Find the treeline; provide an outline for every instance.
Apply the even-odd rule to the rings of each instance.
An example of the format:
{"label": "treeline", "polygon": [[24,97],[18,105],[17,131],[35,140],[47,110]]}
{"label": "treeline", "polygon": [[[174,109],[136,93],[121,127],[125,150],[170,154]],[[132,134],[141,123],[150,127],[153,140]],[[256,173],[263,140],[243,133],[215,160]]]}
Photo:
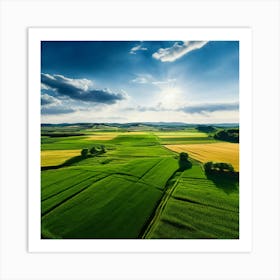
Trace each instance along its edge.
{"label": "treeline", "polygon": [[196,127],[197,130],[201,132],[208,133],[212,133],[216,131],[216,128],[212,127],[214,126],[204,125],[200,125]]}
{"label": "treeline", "polygon": [[79,136],[83,136],[86,134],[82,133],[41,133],[41,136],[56,137],[64,137]]}
{"label": "treeline", "polygon": [[239,143],[239,128],[235,128],[237,129],[231,129],[221,130],[217,132],[214,136],[215,139],[225,141],[236,143]]}

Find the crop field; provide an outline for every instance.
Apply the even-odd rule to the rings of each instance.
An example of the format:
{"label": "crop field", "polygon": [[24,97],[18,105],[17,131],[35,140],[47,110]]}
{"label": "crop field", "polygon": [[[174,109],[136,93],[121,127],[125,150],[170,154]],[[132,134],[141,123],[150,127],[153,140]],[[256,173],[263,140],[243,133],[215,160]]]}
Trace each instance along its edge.
{"label": "crop field", "polygon": [[61,164],[65,162],[66,160],[71,158],[80,154],[80,150],[46,150],[41,152],[41,166],[53,166]]}
{"label": "crop field", "polygon": [[118,134],[119,133],[104,133],[100,134],[91,134],[85,139],[88,140],[110,140],[115,138]]}
{"label": "crop field", "polygon": [[177,185],[166,204],[160,216],[155,222],[152,228],[146,236],[146,238],[181,238],[204,239],[234,239],[239,237],[239,199],[238,184],[234,183],[230,184],[227,182],[216,184],[206,178],[199,165],[195,165],[189,170],[184,171],[179,180]]}
{"label": "crop field", "polygon": [[[95,157],[91,157],[75,163],[71,167],[42,171],[41,179],[42,189],[41,195],[42,233],[43,238],[137,238],[141,232],[161,197],[166,183],[179,166],[173,153],[160,146],[153,135],[147,134],[121,134],[110,141],[109,149],[106,154]],[[57,150],[43,150],[41,154],[55,154]],[[80,137],[77,141],[83,141]],[[49,144],[52,148],[54,143]]]}
{"label": "crop field", "polygon": [[[41,136],[41,166],[45,168],[41,172],[41,232],[42,238],[67,239],[111,238],[115,239],[148,238],[217,238],[221,239],[238,238],[239,234],[239,188],[238,183],[227,180],[208,178],[205,173],[202,164],[207,159],[214,161],[222,159],[232,163],[233,159],[238,162],[238,145],[215,140],[206,134],[192,128],[170,131],[161,131],[156,128],[148,127],[149,130],[140,130],[141,125],[133,131],[129,130],[112,128],[105,126],[106,130],[96,129],[82,129],[78,125],[67,128],[47,128],[50,136]],[[183,171],[179,169],[179,154],[183,150],[189,154],[192,165],[189,169]],[[106,151],[81,157],[81,149],[96,147],[99,152],[102,145]],[[66,166],[62,164],[66,161],[71,162]],[[53,137],[51,133],[56,133]]]}
{"label": "crop field", "polygon": [[172,145],[166,145],[167,148],[173,151],[178,152],[187,152],[193,158],[204,163],[209,161],[224,162],[231,163],[236,171],[240,170],[239,169],[239,143],[232,143],[218,142],[220,143],[216,143],[208,144],[209,143],[202,144],[194,144]]}

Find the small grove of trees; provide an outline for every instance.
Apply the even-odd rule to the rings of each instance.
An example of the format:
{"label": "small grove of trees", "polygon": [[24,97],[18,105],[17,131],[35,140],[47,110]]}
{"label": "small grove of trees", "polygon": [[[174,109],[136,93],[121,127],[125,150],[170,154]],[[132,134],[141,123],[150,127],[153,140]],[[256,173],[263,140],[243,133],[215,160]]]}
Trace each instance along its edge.
{"label": "small grove of trees", "polygon": [[181,171],[191,168],[192,164],[189,160],[189,158],[188,153],[184,152],[181,152],[179,155],[179,168]]}
{"label": "small grove of trees", "polygon": [[225,179],[229,182],[228,180],[233,181],[231,180],[238,181],[239,179],[239,172],[236,172],[231,164],[229,163],[217,162],[219,163],[209,162],[208,162],[204,164],[205,175],[206,173],[207,178],[214,180],[220,180],[224,178]]}
{"label": "small grove of trees", "polygon": [[231,142],[235,143],[239,143],[239,130],[237,127],[236,129],[232,129],[222,130],[218,131],[214,136],[215,139]]}
{"label": "small grove of trees", "polygon": [[208,162],[204,164],[204,168],[206,172],[213,171],[221,171],[219,172],[229,171],[233,172],[234,170],[233,166],[229,163],[222,163],[224,162],[218,163]]}
{"label": "small grove of trees", "polygon": [[99,151],[96,149],[97,148],[93,146],[90,150],[90,154],[94,155],[95,154]]}
{"label": "small grove of trees", "polygon": [[218,163],[208,162],[204,164],[204,168],[205,172],[209,174],[210,173],[217,173],[230,172],[234,172],[234,170],[233,166],[229,163],[222,163],[224,162]]}
{"label": "small grove of trees", "polygon": [[84,159],[85,158],[87,157],[89,153],[93,156],[96,155],[106,153],[106,150],[104,145],[100,145],[100,147],[98,148],[94,146],[89,150],[88,148],[85,148],[81,150],[81,155]]}

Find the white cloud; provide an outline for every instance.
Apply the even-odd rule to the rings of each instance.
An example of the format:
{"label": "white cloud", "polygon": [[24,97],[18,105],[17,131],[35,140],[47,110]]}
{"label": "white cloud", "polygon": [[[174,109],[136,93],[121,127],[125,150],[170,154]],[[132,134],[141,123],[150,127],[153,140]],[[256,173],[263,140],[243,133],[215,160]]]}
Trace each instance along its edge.
{"label": "white cloud", "polygon": [[176,79],[174,78],[168,78],[165,80],[158,80],[151,75],[149,74],[138,74],[135,79],[134,79],[129,82],[131,82],[139,84],[150,84],[159,87],[171,86],[170,85],[175,83],[176,81]]}
{"label": "white cloud", "polygon": [[130,50],[130,54],[136,54],[137,51],[146,51],[147,49],[148,48],[142,47],[142,43],[140,43],[140,44],[135,46]]}
{"label": "white cloud", "polygon": [[206,45],[208,41],[184,41],[182,45],[178,42],[175,43],[172,47],[168,48],[161,48],[151,56],[156,59],[162,62],[172,62],[180,58],[190,52],[194,50],[199,49]]}
{"label": "white cloud", "polygon": [[131,80],[131,82],[141,84],[146,84],[150,82],[148,78],[143,76],[137,76],[135,79]]}
{"label": "white cloud", "polygon": [[60,104],[61,102],[61,101],[54,97],[50,95],[45,93],[46,94],[41,94],[41,105],[43,106],[51,104]]}

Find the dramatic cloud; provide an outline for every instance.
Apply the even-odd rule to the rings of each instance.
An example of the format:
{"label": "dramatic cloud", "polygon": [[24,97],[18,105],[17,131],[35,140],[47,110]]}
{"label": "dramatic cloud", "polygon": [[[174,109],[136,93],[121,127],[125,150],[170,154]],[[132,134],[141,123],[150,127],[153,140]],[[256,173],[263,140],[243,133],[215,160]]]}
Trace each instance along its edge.
{"label": "dramatic cloud", "polygon": [[147,49],[148,48],[142,47],[142,46],[141,42],[140,44],[135,46],[130,50],[130,54],[136,54],[137,51],[146,51]]}
{"label": "dramatic cloud", "polygon": [[72,108],[69,104],[63,104],[63,101],[60,100],[50,95],[45,93],[46,94],[41,94],[41,112],[43,115],[66,114],[72,113],[76,111],[76,110]]}
{"label": "dramatic cloud", "polygon": [[202,48],[209,41],[186,41],[182,43],[176,42],[172,47],[168,48],[161,48],[151,56],[156,59],[162,62],[172,62],[180,58],[190,52],[194,50]]}
{"label": "dramatic cloud", "polygon": [[236,102],[232,102],[234,103],[225,103],[207,104],[201,104],[186,106],[179,109],[177,110],[192,114],[197,113],[199,114],[204,113],[209,113],[219,111],[234,111],[239,109],[239,104]]}
{"label": "dramatic cloud", "polygon": [[57,104],[58,102],[59,101],[55,98],[47,94],[42,94],[41,97],[41,104],[42,106],[52,104]]}
{"label": "dramatic cloud", "polygon": [[114,92],[108,89],[93,89],[91,80],[84,79],[72,79],[65,77],[61,75],[52,75],[41,73],[41,82],[43,86],[47,86],[51,90],[55,91],[59,95],[71,98],[72,99],[83,101],[99,103],[108,104],[113,104],[120,100],[126,99],[125,92],[118,93]]}

